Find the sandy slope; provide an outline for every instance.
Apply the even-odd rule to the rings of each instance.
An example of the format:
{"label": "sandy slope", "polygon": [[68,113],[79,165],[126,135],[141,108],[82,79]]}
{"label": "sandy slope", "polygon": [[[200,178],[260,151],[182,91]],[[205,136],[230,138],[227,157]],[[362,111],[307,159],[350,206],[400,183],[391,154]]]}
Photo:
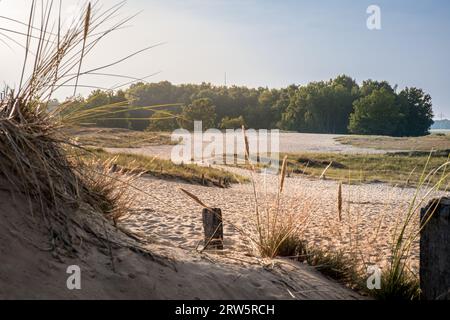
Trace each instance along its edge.
{"label": "sandy slope", "polygon": [[[67,231],[72,238],[74,250],[68,251],[63,250],[49,251],[49,235],[36,212],[33,218],[29,211],[25,200],[21,195],[10,193],[7,188],[1,187],[0,195],[0,299],[72,299],[267,299],[351,299],[360,298],[357,294],[327,279],[309,267],[289,261],[277,260],[265,264],[254,258],[241,258],[202,254],[165,245],[148,243],[143,241],[134,241],[109,225],[102,227],[102,218],[85,208],[76,212],[66,211],[69,221]],[[82,289],[71,291],[66,288],[67,266],[75,264],[80,266],[82,278],[81,283]]]}

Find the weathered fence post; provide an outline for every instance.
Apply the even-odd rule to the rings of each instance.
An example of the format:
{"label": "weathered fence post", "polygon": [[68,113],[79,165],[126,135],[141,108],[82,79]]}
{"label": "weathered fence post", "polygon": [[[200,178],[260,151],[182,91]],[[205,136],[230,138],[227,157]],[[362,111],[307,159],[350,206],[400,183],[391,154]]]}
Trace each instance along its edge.
{"label": "weathered fence post", "polygon": [[421,232],[420,243],[420,276],[421,298],[425,300],[450,300],[450,198],[445,197],[438,199],[434,199],[425,207],[421,209],[421,220],[424,225]]}
{"label": "weathered fence post", "polygon": [[222,214],[221,209],[217,208],[204,208],[202,211],[202,215],[204,231],[204,249],[210,249],[223,250],[223,231]]}

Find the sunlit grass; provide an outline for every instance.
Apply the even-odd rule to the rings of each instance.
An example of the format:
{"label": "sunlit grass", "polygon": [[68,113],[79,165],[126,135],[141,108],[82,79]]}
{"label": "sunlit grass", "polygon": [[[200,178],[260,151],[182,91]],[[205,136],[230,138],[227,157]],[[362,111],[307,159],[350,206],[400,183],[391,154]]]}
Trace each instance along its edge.
{"label": "sunlit grass", "polygon": [[98,128],[92,128],[74,127],[66,130],[68,135],[69,135],[79,144],[83,146],[89,146],[107,148],[136,148],[148,146],[163,145],[170,145],[175,143],[171,141],[170,135],[166,133],[154,132],[149,132],[135,131],[124,129]]}
{"label": "sunlit grass", "polygon": [[[437,169],[442,163],[447,162],[448,156],[436,156],[432,155],[429,159],[428,155],[418,156],[411,156],[403,154],[345,154],[323,153],[303,153],[301,154],[288,154],[289,163],[288,168],[288,172],[318,178],[322,176],[328,179],[332,179],[349,183],[359,183],[384,182],[400,186],[410,186],[415,187],[419,185],[423,167],[427,166],[429,170]],[[431,182],[436,183],[440,178],[433,176]],[[441,186],[445,187],[449,180],[441,182]],[[331,166],[325,171],[331,162]]]}
{"label": "sunlit grass", "polygon": [[399,137],[377,136],[368,136],[356,135],[340,137],[336,138],[335,140],[343,144],[348,144],[356,147],[380,149],[385,150],[402,150],[421,151],[428,152],[433,149],[436,150],[450,150],[450,134],[442,134],[434,133],[427,136],[417,137]]}
{"label": "sunlit grass", "polygon": [[162,159],[140,155],[125,153],[112,154],[107,152],[102,149],[89,149],[90,152],[83,154],[82,158],[86,160],[97,159],[100,161],[106,161],[113,158],[112,163],[116,165],[120,168],[128,171],[141,172],[160,178],[169,179],[179,179],[188,182],[197,184],[223,187],[227,187],[234,183],[246,183],[248,179],[239,175],[233,174],[227,171],[207,166],[201,166],[194,164],[182,164],[178,165],[169,160]]}

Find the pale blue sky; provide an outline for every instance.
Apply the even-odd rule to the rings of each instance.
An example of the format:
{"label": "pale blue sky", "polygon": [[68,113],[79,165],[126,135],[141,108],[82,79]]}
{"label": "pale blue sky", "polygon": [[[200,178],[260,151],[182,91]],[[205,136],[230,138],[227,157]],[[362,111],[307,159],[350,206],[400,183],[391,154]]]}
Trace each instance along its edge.
{"label": "pale blue sky", "polygon": [[[113,71],[140,77],[162,70],[152,81],[168,80],[174,83],[199,83],[203,81],[223,85],[226,71],[228,84],[277,87],[328,79],[344,73],[353,77],[359,82],[369,78],[388,81],[401,87],[408,86],[421,87],[432,95],[436,115],[442,113],[450,119],[450,1],[424,0],[415,1],[397,0],[382,1],[368,0],[274,1],[252,0],[130,0],[123,11],[125,15],[144,10],[132,23],[132,27],[118,32],[98,48],[97,53],[85,63],[92,65],[100,64],[123,56],[142,47],[162,41],[167,43],[127,62],[125,66],[116,66]],[[20,62],[21,51],[18,47],[12,51],[0,43],[0,78],[9,83],[14,83],[18,72],[16,63]],[[22,6],[31,1],[21,0],[0,0],[0,15],[14,16],[25,20],[26,13]],[[366,28],[367,7],[373,4],[380,6],[382,30],[371,31]],[[109,87],[121,80],[90,78],[85,83]],[[108,6],[116,1],[102,1]],[[78,1],[64,1],[69,5]],[[0,20],[0,27],[5,23]]]}

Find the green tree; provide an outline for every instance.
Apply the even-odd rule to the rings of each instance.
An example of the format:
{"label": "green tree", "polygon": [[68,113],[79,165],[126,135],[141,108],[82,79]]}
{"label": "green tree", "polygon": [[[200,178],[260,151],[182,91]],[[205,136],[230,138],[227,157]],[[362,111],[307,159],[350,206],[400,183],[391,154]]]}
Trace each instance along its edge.
{"label": "green tree", "polygon": [[353,103],[358,97],[358,86],[353,79],[344,75],[340,75],[336,79],[328,81],[312,82],[305,86],[299,87],[291,98],[289,103],[282,115],[280,125],[282,129],[308,132],[331,133],[346,133],[347,131],[349,116],[353,110]]}
{"label": "green tree", "polygon": [[365,96],[370,95],[373,91],[383,89],[391,93],[395,93],[396,89],[396,87],[393,88],[387,81],[377,81],[369,79],[369,80],[364,80],[360,89],[360,94],[361,96]]}
{"label": "green tree", "polygon": [[[365,80],[360,87],[350,76],[341,75],[327,81],[312,82],[302,86],[292,85],[281,89],[215,86],[209,83],[175,85],[166,81],[155,83],[135,83],[126,90],[117,92],[97,90],[92,92],[87,98],[72,101],[67,111],[82,110],[122,101],[128,101],[127,106],[115,106],[113,111],[122,111],[110,115],[104,114],[96,119],[88,118],[89,122],[98,126],[130,128],[136,130],[145,130],[149,128],[156,130],[168,129],[174,127],[174,120],[156,121],[162,114],[146,107],[163,104],[180,104],[158,109],[179,116],[182,111],[187,120],[182,125],[190,128],[193,119],[203,120],[205,127],[221,126],[225,127],[241,125],[240,117],[245,120],[247,126],[253,128],[275,128],[305,132],[330,133],[348,133],[348,128],[360,132],[365,132],[361,124],[368,120],[367,133],[380,132],[388,132],[395,135],[422,135],[427,133],[432,120],[432,112],[431,97],[418,88],[406,88],[397,95],[397,88],[384,81]],[[375,112],[384,109],[381,105],[374,111],[370,109],[370,114],[363,113],[358,109],[369,108],[360,104],[377,105],[382,103],[375,100],[382,98],[386,101],[386,96],[394,97],[393,108],[385,111],[389,123],[389,128],[384,127],[382,120],[378,124],[383,127],[377,129],[373,122]],[[358,108],[353,108],[359,98]],[[350,127],[350,117],[354,120]],[[181,108],[181,104],[188,107]]]}
{"label": "green tree", "polygon": [[398,135],[398,129],[400,124],[403,120],[404,116],[400,111],[400,108],[396,101],[396,94],[386,88],[374,89],[370,94],[355,101],[354,106],[354,112],[350,115],[349,131],[353,133],[360,134],[391,135]]}
{"label": "green tree", "polygon": [[90,94],[86,100],[85,104],[85,108],[89,109],[93,108],[110,104],[110,98],[112,93],[101,90],[95,90],[90,93]]}
{"label": "green tree", "polygon": [[246,124],[243,116],[238,116],[240,117],[232,118],[226,117],[222,119],[220,126],[221,129],[235,129],[243,127],[241,126],[246,126]]}
{"label": "green tree", "polygon": [[157,111],[150,117],[149,121],[150,123],[146,131],[162,131],[169,132],[174,130],[178,128],[179,126],[177,120],[177,118],[173,111],[165,111],[159,110],[161,111]]}
{"label": "green tree", "polygon": [[[110,114],[106,111],[101,113],[98,117],[90,119],[97,124],[97,126],[101,127],[124,128],[130,128],[130,123],[128,119],[129,115],[126,110],[126,107],[110,109],[116,113]],[[118,92],[98,90],[93,90],[86,100],[85,104],[85,108],[91,109],[108,105],[119,102],[126,101],[126,99],[123,91],[119,90]],[[121,110],[124,112],[117,112]]]}
{"label": "green tree", "polygon": [[404,122],[402,126],[402,135],[413,136],[420,136],[429,134],[429,129],[434,122],[433,119],[432,100],[430,94],[425,94],[424,90],[413,87],[409,88],[407,87],[399,93],[399,97],[402,110],[405,116]]}
{"label": "green tree", "polygon": [[190,105],[183,107],[182,111],[181,116],[178,121],[179,125],[184,128],[191,130],[193,130],[194,126],[194,121],[202,121],[203,130],[214,127],[216,118],[215,107],[213,104],[211,99],[207,98],[202,98],[193,101]]}

